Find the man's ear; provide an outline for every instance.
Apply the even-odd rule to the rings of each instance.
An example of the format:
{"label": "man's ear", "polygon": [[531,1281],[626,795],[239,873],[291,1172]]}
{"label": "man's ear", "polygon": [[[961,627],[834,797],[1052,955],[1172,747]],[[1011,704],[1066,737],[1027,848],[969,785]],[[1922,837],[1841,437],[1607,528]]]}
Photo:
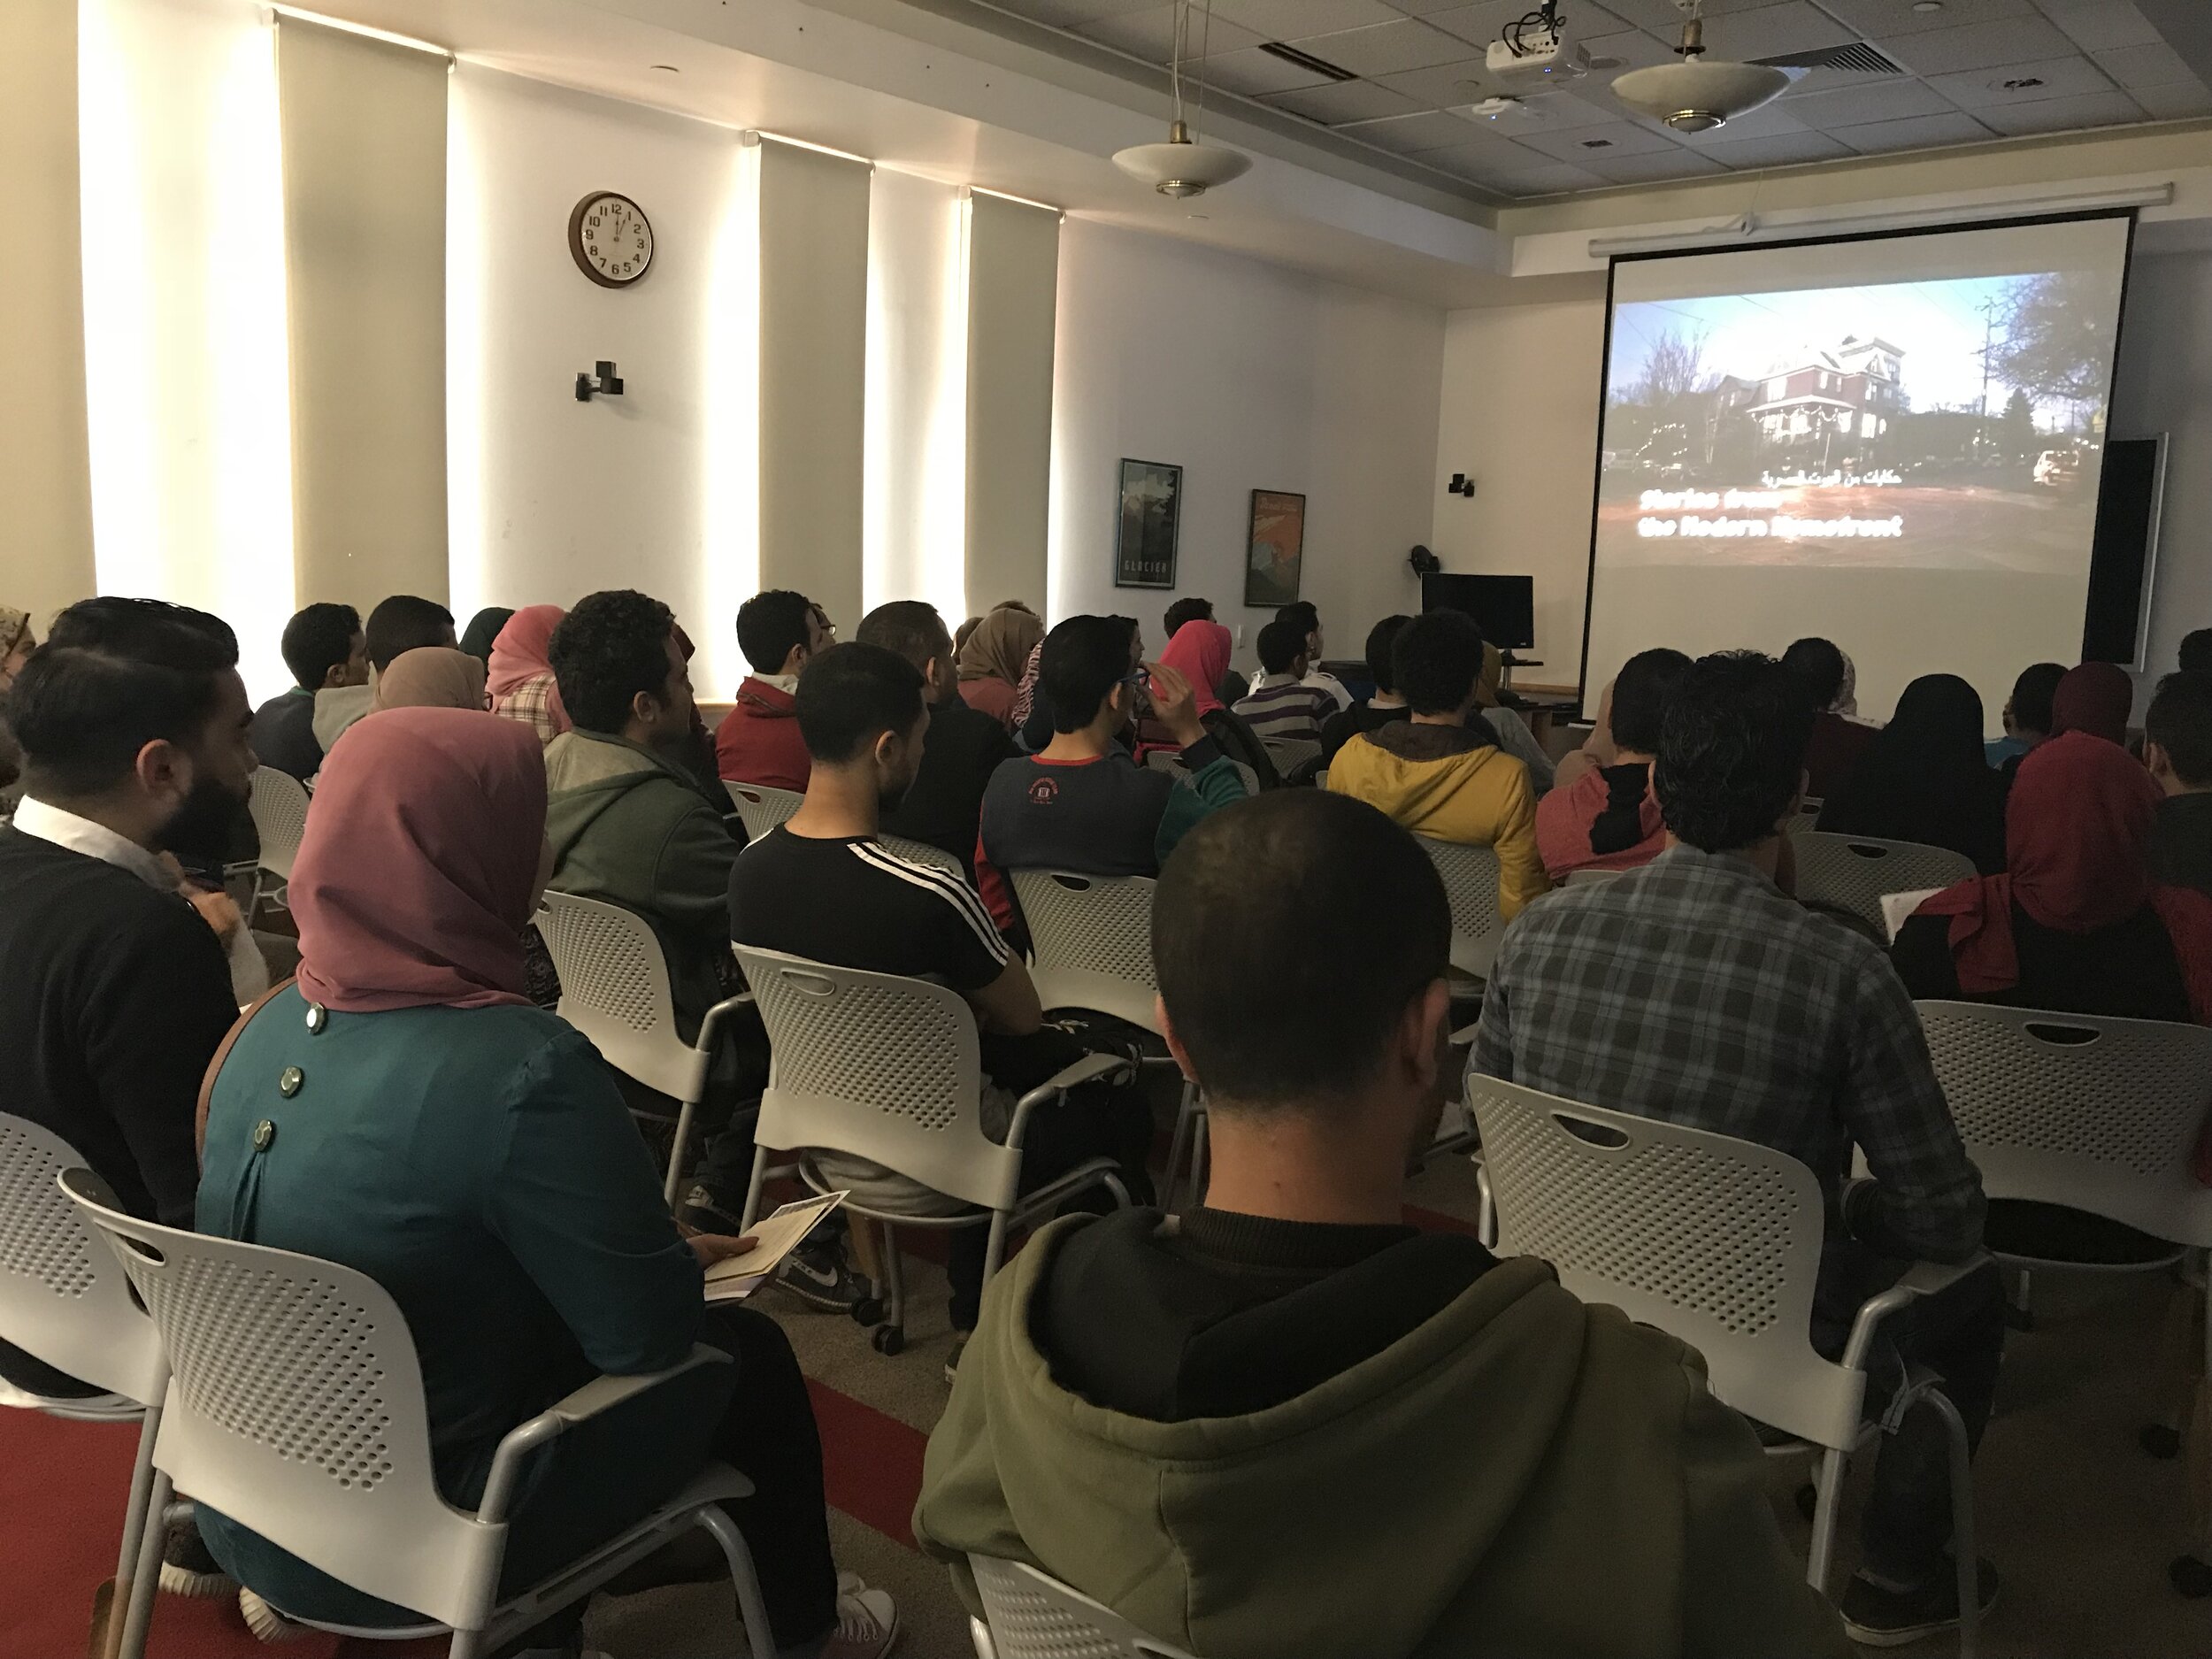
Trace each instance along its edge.
{"label": "man's ear", "polygon": [[641,691],[634,695],[632,704],[633,717],[640,722],[650,724],[657,718],[664,707],[661,700],[649,691]]}
{"label": "man's ear", "polygon": [[2162,778],[2170,772],[2170,764],[2162,746],[2154,741],[2145,740],[2142,758],[2147,770],[2154,777]]}
{"label": "man's ear", "polygon": [[138,783],[148,795],[164,798],[180,798],[189,792],[194,778],[193,762],[188,751],[168,740],[157,739],[144,744],[135,756],[134,769]]}
{"label": "man's ear", "polygon": [[1185,1079],[1193,1084],[1198,1080],[1188,1055],[1175,1032],[1163,999],[1156,992],[1155,1003],[1156,1021],[1171,1056]]}
{"label": "man's ear", "polygon": [[348,663],[341,662],[326,668],[321,688],[340,688],[346,685],[349,668]]}

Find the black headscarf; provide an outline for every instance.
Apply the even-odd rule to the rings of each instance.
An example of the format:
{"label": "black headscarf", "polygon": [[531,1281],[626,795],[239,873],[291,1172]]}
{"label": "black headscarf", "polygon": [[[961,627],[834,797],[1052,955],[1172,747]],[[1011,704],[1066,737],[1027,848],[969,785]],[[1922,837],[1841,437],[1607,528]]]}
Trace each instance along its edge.
{"label": "black headscarf", "polygon": [[488,664],[493,644],[508,620],[516,613],[510,608],[488,607],[479,611],[470,622],[460,641],[460,649]]}
{"label": "black headscarf", "polygon": [[1826,831],[1949,848],[1971,858],[1985,874],[2004,869],[2004,789],[2001,777],[1985,764],[1982,700],[1970,684],[1954,674],[1919,677],[1907,687],[1888,725],[1875,735],[1842,789],[1826,803],[1817,826]]}

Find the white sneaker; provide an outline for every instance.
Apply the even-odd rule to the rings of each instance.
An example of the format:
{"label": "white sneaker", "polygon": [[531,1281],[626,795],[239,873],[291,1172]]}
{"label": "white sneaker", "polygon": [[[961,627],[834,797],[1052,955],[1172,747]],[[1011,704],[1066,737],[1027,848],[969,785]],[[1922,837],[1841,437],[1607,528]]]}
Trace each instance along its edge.
{"label": "white sneaker", "polygon": [[251,1633],[261,1642],[272,1644],[288,1642],[319,1634],[313,1628],[290,1620],[253,1590],[241,1586],[238,1596],[240,1614]]}
{"label": "white sneaker", "polygon": [[856,1574],[843,1571],[839,1576],[838,1624],[821,1648],[821,1659],[882,1659],[893,1650],[901,1631],[895,1599],[886,1591],[868,1588]]}

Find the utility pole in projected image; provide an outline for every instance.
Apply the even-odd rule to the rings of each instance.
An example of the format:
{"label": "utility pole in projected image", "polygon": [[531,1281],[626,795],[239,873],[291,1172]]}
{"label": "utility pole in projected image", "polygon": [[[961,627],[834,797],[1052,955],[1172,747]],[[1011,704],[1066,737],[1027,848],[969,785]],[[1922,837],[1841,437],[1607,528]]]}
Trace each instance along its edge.
{"label": "utility pole in projected image", "polygon": [[1978,452],[1985,451],[1988,442],[1987,424],[1991,358],[1993,349],[1993,320],[1998,303],[1993,296],[1985,300],[1978,308],[1984,316],[1985,327],[1985,344],[1979,354],[1983,370],[1982,388],[1978,404],[1979,420],[1975,435],[1975,448]]}

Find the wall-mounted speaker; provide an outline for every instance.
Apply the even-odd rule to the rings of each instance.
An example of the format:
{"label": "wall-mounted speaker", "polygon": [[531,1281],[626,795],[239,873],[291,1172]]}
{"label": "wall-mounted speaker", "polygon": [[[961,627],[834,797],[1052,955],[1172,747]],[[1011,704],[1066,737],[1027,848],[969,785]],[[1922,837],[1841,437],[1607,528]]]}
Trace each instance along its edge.
{"label": "wall-mounted speaker", "polygon": [[2081,656],[2084,661],[2106,661],[2140,670],[2147,649],[2166,456],[2166,436],[2106,442],[2094,531]]}

